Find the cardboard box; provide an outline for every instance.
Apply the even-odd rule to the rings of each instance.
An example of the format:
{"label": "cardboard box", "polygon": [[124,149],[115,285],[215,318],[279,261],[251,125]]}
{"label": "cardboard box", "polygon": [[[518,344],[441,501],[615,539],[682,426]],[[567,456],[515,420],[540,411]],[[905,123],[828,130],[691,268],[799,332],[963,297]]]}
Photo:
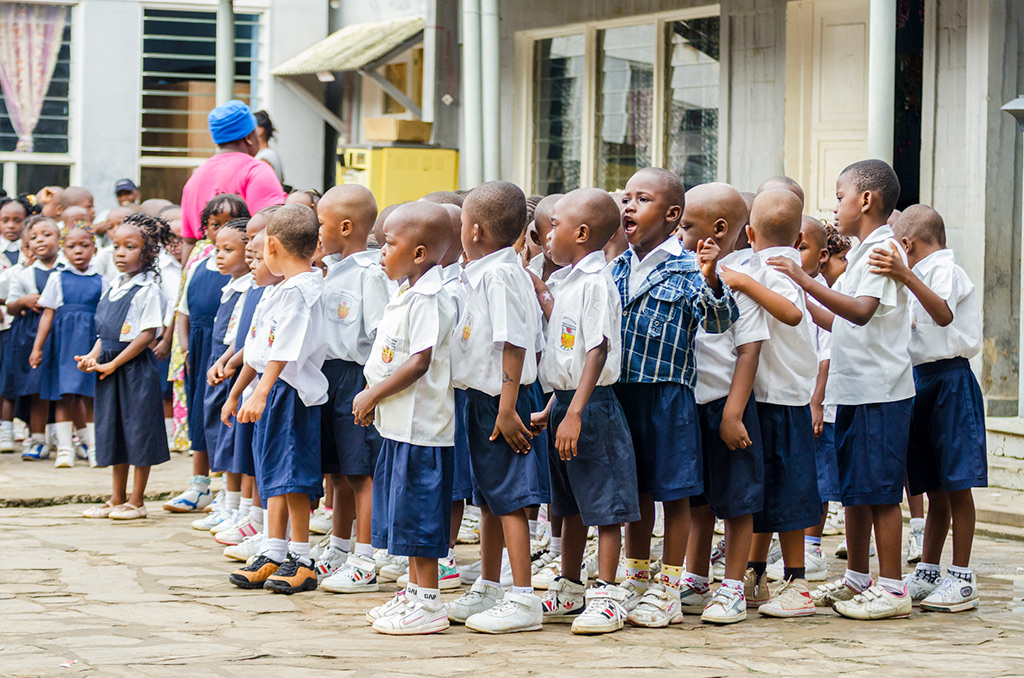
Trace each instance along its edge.
{"label": "cardboard box", "polygon": [[400,141],[429,143],[431,134],[432,123],[415,120],[411,120],[392,118],[363,118],[363,133],[366,141],[391,142]]}

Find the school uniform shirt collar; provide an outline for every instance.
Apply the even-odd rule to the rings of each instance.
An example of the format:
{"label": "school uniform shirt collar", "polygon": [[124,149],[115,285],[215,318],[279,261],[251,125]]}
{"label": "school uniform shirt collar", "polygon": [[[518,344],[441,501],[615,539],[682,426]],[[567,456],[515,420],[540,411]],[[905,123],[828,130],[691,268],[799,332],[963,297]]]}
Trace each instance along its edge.
{"label": "school uniform shirt collar", "polygon": [[90,263],[86,270],[82,271],[72,265],[65,266],[61,269],[76,275],[83,276],[88,276],[99,275],[99,273],[95,266]]}
{"label": "school uniform shirt collar", "polygon": [[183,268],[181,262],[168,252],[165,250],[161,250],[158,260],[159,265],[162,269],[167,267],[179,269]]}
{"label": "school uniform shirt collar", "polygon": [[452,282],[460,277],[463,269],[461,261],[459,261],[442,268],[441,272],[441,276],[444,283]]}
{"label": "school uniform shirt collar", "polygon": [[111,293],[126,291],[133,286],[144,286],[152,284],[154,280],[152,272],[148,272],[135,275],[129,278],[127,274],[121,274],[117,276],[111,281],[110,286]]}
{"label": "school uniform shirt collar", "polygon": [[321,297],[323,289],[323,279],[322,274],[319,270],[315,271],[311,271],[301,273],[281,282],[279,286],[281,290],[295,288],[299,290],[307,307],[310,307]]}
{"label": "school uniform shirt collar", "polygon": [[323,260],[327,266],[328,270],[327,276],[331,276],[336,270],[343,270],[352,266],[358,266],[362,268],[367,268],[379,263],[379,252],[375,252],[370,250],[366,250],[352,254],[344,258],[339,254],[332,254],[324,257]]}
{"label": "school uniform shirt collar", "polygon": [[573,266],[569,266],[559,270],[558,272],[566,271],[561,281],[568,281],[585,274],[597,273],[603,270],[607,266],[604,254],[602,250],[597,250],[587,255]]}
{"label": "school uniform shirt collar", "polygon": [[883,224],[873,231],[862,241],[856,246],[852,248],[847,257],[848,264],[848,268],[852,267],[853,263],[863,257],[868,255],[871,250],[885,242],[885,241],[894,237],[892,229],[887,224]]}
{"label": "school uniform shirt collar", "polygon": [[913,268],[913,272],[919,277],[927,276],[934,268],[956,264],[955,256],[952,249],[945,248],[937,251],[930,254],[917,263]]}
{"label": "school uniform shirt collar", "polygon": [[237,292],[244,293],[251,287],[252,273],[248,273],[229,281],[222,289],[221,304],[229,299],[231,295]]}
{"label": "school uniform shirt collar", "polygon": [[474,288],[478,286],[486,272],[493,268],[502,264],[511,263],[518,263],[520,257],[515,251],[513,247],[506,247],[491,253],[477,260],[469,262],[463,270],[462,279],[469,287]]}
{"label": "school uniform shirt collar", "polygon": [[530,270],[537,275],[538,279],[543,277],[544,261],[544,255],[542,253],[535,256],[530,260],[529,265]]}
{"label": "school uniform shirt collar", "polygon": [[0,235],[0,251],[15,251],[20,250],[20,240],[10,241]]}
{"label": "school uniform shirt collar", "polygon": [[431,296],[436,294],[442,289],[444,282],[442,275],[442,267],[437,264],[419,278],[415,284],[410,287],[407,282],[400,290],[400,294],[411,293],[421,294],[425,296]]}
{"label": "school uniform shirt collar", "polygon": [[59,261],[55,261],[53,266],[48,268],[37,258],[29,267],[30,268],[41,270],[43,271],[58,270],[62,267]]}
{"label": "school uniform shirt collar", "polygon": [[749,260],[749,266],[753,271],[766,266],[768,259],[778,256],[788,258],[798,264],[802,263],[798,249],[787,246],[772,246],[752,253]]}
{"label": "school uniform shirt collar", "polygon": [[681,241],[674,235],[671,235],[653,250],[642,260],[636,255],[634,247],[631,244],[629,248],[630,259],[634,268],[641,263],[646,264],[650,260],[652,264],[651,269],[662,261],[671,257],[680,255],[683,250]]}

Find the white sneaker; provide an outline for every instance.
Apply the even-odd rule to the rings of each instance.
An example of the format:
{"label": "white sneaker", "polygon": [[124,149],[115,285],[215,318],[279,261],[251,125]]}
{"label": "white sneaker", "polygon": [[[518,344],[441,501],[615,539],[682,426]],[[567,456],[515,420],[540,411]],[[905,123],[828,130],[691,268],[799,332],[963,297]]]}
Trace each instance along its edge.
{"label": "white sneaker", "polygon": [[844,578],[818,586],[815,590],[810,592],[811,597],[816,607],[833,607],[837,602],[848,601],[859,595],[859,592],[851,588],[846,582]]}
{"label": "white sneaker", "polygon": [[[804,553],[805,559],[805,579],[808,581],[825,581],[828,577],[828,564],[827,559],[821,552],[820,548],[807,548]],[[766,571],[769,581],[778,581],[783,579],[785,569],[783,560],[781,558],[775,562],[768,565]]]}
{"label": "white sneaker", "polygon": [[631,625],[653,628],[661,628],[673,624],[682,623],[683,617],[678,590],[668,588],[662,583],[653,583],[641,599],[639,603],[627,616],[627,620]]}
{"label": "white sneaker", "polygon": [[309,522],[309,533],[326,535],[331,533],[333,528],[333,511],[329,510],[324,506],[319,507],[311,514]]}
{"label": "white sneaker", "polygon": [[206,476],[193,476],[190,480],[189,487],[182,493],[164,503],[163,507],[164,511],[179,513],[201,511],[212,503],[213,497],[210,488],[210,478]]}
{"label": "white sneaker", "polygon": [[[388,553],[386,549],[375,549],[374,556],[375,566],[378,572],[384,567],[392,563],[393,557]],[[329,545],[329,538],[326,540]]]}
{"label": "white sneaker", "polygon": [[481,575],[482,565],[482,561],[478,560],[468,565],[463,566],[460,570],[460,580],[463,585],[471,585],[479,579]]}
{"label": "white sneaker", "polygon": [[314,569],[317,575],[318,580],[323,588],[323,581],[332,576],[344,565],[350,554],[337,548],[329,547],[317,558],[315,558],[315,565]]}
{"label": "white sneaker", "polygon": [[[456,563],[456,558],[454,556],[438,559],[438,588],[441,590],[449,590],[461,586],[460,575]],[[399,588],[404,588],[408,586],[409,580],[409,572],[396,579],[396,583]]]}
{"label": "white sneaker", "polygon": [[261,528],[255,535],[247,538],[240,543],[236,545],[226,547],[223,552],[225,557],[234,560],[246,562],[262,550],[264,546],[265,539]]}
{"label": "white sneaker", "polygon": [[724,579],[725,575],[725,541],[723,537],[716,544],[712,552],[709,572],[711,581],[720,581]]}
{"label": "white sneaker", "polygon": [[444,606],[434,610],[428,609],[422,601],[417,600],[405,605],[401,612],[382,617],[373,622],[372,626],[374,630],[380,633],[390,635],[420,635],[436,633],[447,630],[450,626]]}
{"label": "white sneaker", "polygon": [[924,527],[910,529],[907,540],[907,549],[906,562],[912,564],[920,563],[923,549]]}
{"label": "white sneaker", "polygon": [[723,535],[725,534],[725,527],[724,520],[716,518],[713,530],[714,534]]}
{"label": "white sneaker", "polygon": [[920,604],[922,609],[927,610],[945,612],[959,612],[977,608],[979,604],[978,589],[975,583],[964,580],[954,575],[949,575],[940,579],[936,587]]}
{"label": "white sneaker", "polygon": [[912,600],[912,605],[918,605],[932,593],[937,587],[942,578],[936,572],[934,581],[921,575],[919,571],[915,570],[904,577],[904,584]]}
{"label": "white sneaker", "polygon": [[911,616],[912,600],[905,590],[902,596],[895,595],[878,584],[855,596],[851,600],[839,601],[833,605],[833,609],[841,615],[849,618],[861,620],[874,620],[892,618],[903,618]]}
{"label": "white sneaker", "polygon": [[782,551],[780,542],[777,534],[773,534],[769,550],[766,561],[768,565],[769,565],[782,561]]}
{"label": "white sneaker", "polygon": [[647,590],[639,587],[634,580],[627,579],[618,586],[624,593],[620,606],[626,611],[627,615],[635,609],[639,604]]}
{"label": "white sneaker", "polygon": [[[847,559],[848,553],[847,541],[845,538],[837,548],[834,555],[838,558],[843,559]],[[874,539],[873,536],[869,546],[869,557],[874,557],[876,553],[875,548]]]}
{"label": "white sneaker", "polygon": [[379,619],[401,613],[406,606],[408,599],[405,588],[396,592],[395,596],[383,604],[373,608],[366,613],[365,618],[369,624],[373,624]]}
{"label": "white sneaker", "polygon": [[722,625],[735,623],[745,620],[747,616],[746,600],[742,592],[727,586],[720,586],[711,597],[709,603],[701,613],[701,621],[705,623],[718,624]]}
{"label": "white sneaker", "polygon": [[777,587],[773,593],[771,600],[758,608],[758,612],[762,615],[781,618],[788,618],[814,615],[816,611],[816,606],[810,595],[807,585],[806,580],[790,578]]}
{"label": "white sneaker", "polygon": [[[463,585],[471,585],[481,577],[482,571],[482,561],[475,561],[475,562],[460,569],[460,580]],[[506,550],[502,554],[501,568],[499,576],[499,582],[503,589],[507,589],[511,588],[513,584],[513,580],[511,567]]]}
{"label": "white sneaker", "polygon": [[311,545],[310,552],[310,556],[313,560],[318,561],[320,560],[329,548],[331,548],[330,544],[331,540],[331,535],[327,534]]}
{"label": "white sneaker", "polygon": [[222,487],[218,492],[214,494],[211,502],[205,506],[202,510],[207,513],[215,512],[222,508],[226,499],[226,490]]}
{"label": "white sneaker", "polygon": [[481,580],[477,580],[468,591],[455,601],[447,604],[449,620],[458,623],[465,623],[471,616],[485,611],[500,604],[504,595],[503,589],[485,583]]}
{"label": "white sneaker", "polygon": [[238,508],[230,511],[226,511],[227,516],[224,520],[210,528],[210,533],[215,536],[221,532],[230,530],[237,526],[240,522],[248,519],[248,512],[243,514]]}
{"label": "white sneaker", "polygon": [[28,444],[22,449],[21,457],[23,461],[36,461],[50,458],[50,447],[42,443],[31,443],[33,444]]}
{"label": "white sneaker", "polygon": [[627,615],[621,604],[625,597],[625,592],[617,586],[595,586],[586,591],[586,607],[583,612],[576,617],[572,624],[571,630],[572,634],[601,634],[614,632],[622,629]]}
{"label": "white sneaker", "polygon": [[499,634],[538,630],[542,629],[543,613],[540,598],[533,594],[518,594],[506,591],[502,602],[491,608],[473,615],[466,620],[466,627],[472,630],[484,633]]}
{"label": "white sneaker", "polygon": [[354,554],[350,554],[343,565],[321,583],[320,588],[333,593],[353,593],[374,592],[379,590],[376,571],[372,560]]}
{"label": "white sneaker", "polygon": [[262,529],[262,525],[257,525],[246,513],[241,519],[235,522],[234,526],[230,529],[221,530],[215,534],[215,541],[220,544],[227,546],[241,543],[245,539],[254,535]]}
{"label": "white sneaker", "polygon": [[694,587],[699,585],[687,578],[680,581],[680,597],[681,609],[683,613],[700,614],[704,611],[711,602],[712,598],[712,593],[709,589],[700,594]]}
{"label": "white sneaker", "polygon": [[664,516],[664,512],[661,502],[655,504],[655,520],[652,532],[652,536],[658,538],[663,538],[665,533]]}
{"label": "white sneaker", "polygon": [[73,468],[75,459],[74,451],[70,448],[57,448],[54,466],[56,468]]}
{"label": "white sneaker", "polygon": [[829,502],[828,510],[823,528],[823,536],[833,536],[845,534],[845,511],[839,502]]}
{"label": "white sneaker", "polygon": [[0,453],[10,453],[14,452],[14,440],[12,431],[4,430],[0,432]]}
{"label": "white sneaker", "polygon": [[476,544],[480,542],[480,536],[479,532],[480,520],[479,516],[467,512],[464,515],[458,531],[457,539],[457,543],[464,544]]}
{"label": "white sneaker", "polygon": [[558,557],[550,551],[546,550],[536,558],[531,561],[531,577],[535,576],[553,562]]}
{"label": "white sneaker", "polygon": [[585,587],[559,575],[548,588],[546,594],[540,599],[543,612],[543,622],[564,623],[572,622],[583,612],[585,605]]}
{"label": "white sneaker", "polygon": [[194,529],[209,532],[212,528],[231,517],[232,512],[225,510],[218,510],[212,512],[201,518],[192,521],[191,526]]}
{"label": "white sneaker", "polygon": [[408,561],[408,557],[404,556],[391,556],[391,562],[381,567],[378,574],[381,581],[397,581],[399,577],[408,573],[409,566]]}

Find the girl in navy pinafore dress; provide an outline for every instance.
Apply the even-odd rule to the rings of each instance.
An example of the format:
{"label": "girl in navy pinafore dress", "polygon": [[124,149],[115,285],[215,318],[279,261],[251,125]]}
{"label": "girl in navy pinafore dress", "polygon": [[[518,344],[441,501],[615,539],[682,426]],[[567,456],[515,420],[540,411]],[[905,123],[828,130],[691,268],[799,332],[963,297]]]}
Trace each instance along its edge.
{"label": "girl in navy pinafore dress", "polygon": [[[81,371],[96,373],[95,398],[96,436],[100,443],[95,454],[97,466],[111,466],[113,471],[113,490],[111,499],[102,505],[85,510],[85,517],[124,520],[146,518],[144,495],[151,467],[169,460],[169,450],[164,432],[161,381],[157,360],[150,347],[163,324],[164,304],[158,284],[157,256],[160,248],[170,238],[171,232],[165,220],[139,213],[128,216],[113,236],[115,265],[120,273],[100,299],[95,319],[98,339],[89,354],[76,357]],[[129,466],[135,467],[133,488],[130,497],[127,493]]]}
{"label": "girl in navy pinafore dress", "polygon": [[102,277],[90,263],[96,250],[92,232],[79,226],[71,226],[63,237],[63,250],[70,265],[49,278],[39,300],[39,306],[44,309],[29,361],[33,369],[40,372],[40,399],[57,403],[55,411],[57,450],[55,468],[71,468],[75,459],[72,437],[74,427],[90,452],[94,450],[95,442],[92,409],[95,381],[95,375],[80,371],[74,356],[87,354],[94,344],[96,336],[95,316],[98,303],[106,286]]}
{"label": "girl in navy pinafore dress", "polygon": [[47,217],[35,216],[25,221],[29,250],[35,261],[11,279],[7,300],[7,311],[14,319],[3,349],[3,356],[0,365],[0,393],[6,399],[13,401],[24,399],[30,403],[29,426],[31,434],[22,452],[22,460],[37,460],[50,457],[50,450],[45,441],[45,429],[49,412],[48,404],[39,398],[41,373],[31,368],[29,360],[38,328],[42,309],[37,303],[49,277],[56,269],[56,261],[60,246],[60,230],[56,222]]}

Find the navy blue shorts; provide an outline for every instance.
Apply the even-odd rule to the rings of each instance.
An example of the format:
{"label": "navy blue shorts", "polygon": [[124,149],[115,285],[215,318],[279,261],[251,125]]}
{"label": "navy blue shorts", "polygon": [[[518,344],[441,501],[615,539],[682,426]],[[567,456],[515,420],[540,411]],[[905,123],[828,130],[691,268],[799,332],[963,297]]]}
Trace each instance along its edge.
{"label": "navy blue shorts", "polygon": [[835,426],[835,441],[841,492],[841,500],[844,506],[899,504],[903,497],[907,466],[907,454],[910,425],[914,399],[910,398],[901,401],[855,405],[838,405]]}
{"label": "navy blue shorts", "polygon": [[[500,434],[494,441],[488,440],[494,428],[498,410],[499,398],[473,389],[467,389],[467,432],[474,485],[472,503],[477,506],[486,507],[495,515],[506,515],[516,510],[541,504],[548,500],[541,492],[537,461],[533,457],[548,453],[532,445],[526,454],[516,454]],[[523,386],[519,391],[515,409],[525,426],[529,428],[532,408],[528,388]]]}
{"label": "navy blue shorts", "polygon": [[704,491],[702,495],[691,498],[691,506],[709,505],[714,515],[722,520],[756,513],[762,510],[764,502],[764,456],[756,401],[752,395],[748,399],[741,419],[753,444],[744,449],[730,450],[720,436],[721,419],[727,398],[722,398],[697,406],[700,425],[704,476]]}
{"label": "navy blue shorts", "polygon": [[455,414],[454,476],[453,481],[452,501],[472,500],[473,495],[473,482],[467,430],[467,419],[468,399],[464,389],[454,389]]}
{"label": "navy blue shorts", "polygon": [[911,422],[907,464],[908,486],[912,495],[938,489],[953,491],[987,486],[987,453],[983,401],[980,387],[966,359],[958,358],[923,364],[914,368],[916,392]]}
{"label": "navy blue shorts", "polygon": [[385,548],[391,555],[429,558],[443,558],[447,556],[450,542],[451,501],[454,456],[452,447],[427,447],[398,442],[384,438],[381,453],[374,473],[371,524],[371,544],[376,548]]}
{"label": "navy blue shorts", "polygon": [[701,455],[701,441],[696,405],[692,389],[681,384],[669,382],[649,383],[620,383],[613,387],[619,402],[623,403],[636,457],[638,488],[640,494],[649,494],[654,501],[669,501],[700,495],[704,488]]}
{"label": "navy blue shorts", "polygon": [[[549,434],[549,428],[534,437],[531,442],[531,447],[542,454],[533,455],[533,459],[537,465],[541,491],[545,503],[549,503],[551,499],[551,485],[547,457],[543,452],[548,450],[553,441],[554,432]],[[543,388],[539,381],[535,381],[529,388],[529,392],[532,412],[540,412],[544,410],[551,394],[545,395]]]}
{"label": "navy blue shorts", "polygon": [[754,533],[786,532],[799,530],[818,525],[821,518],[822,503],[818,493],[812,418],[809,405],[792,406],[758,403],[757,407],[764,455],[764,509],[754,514]]}
{"label": "navy blue shorts", "polygon": [[322,371],[328,382],[328,401],[321,406],[321,461],[323,473],[351,476],[373,476],[381,444],[381,437],[374,426],[363,427],[355,423],[352,411],[352,401],[366,386],[363,367],[357,363],[341,360],[328,360],[323,363]]}
{"label": "navy blue shorts", "polygon": [[[227,379],[214,386],[207,385],[202,401],[204,433],[211,471],[218,472],[229,471],[234,451],[233,441],[229,430],[220,419],[221,412],[230,392],[234,379]],[[209,369],[217,358],[212,356],[208,367]]]}
{"label": "navy blue shorts", "polygon": [[227,438],[232,444],[232,451],[231,460],[228,472],[242,474],[255,477],[255,470],[253,448],[253,442],[255,425],[251,423],[242,424],[235,417],[231,417],[231,426],[227,433],[222,433],[222,438]]}
{"label": "navy blue shorts", "polygon": [[[583,410],[576,456],[567,462],[560,459],[552,442],[548,456],[551,484],[551,509],[556,516],[580,515],[584,524],[601,526],[636,521],[640,518],[636,477],[636,460],[624,413],[611,387],[596,387]],[[552,408],[550,419],[550,437],[553,441],[558,428],[565,416],[575,391],[555,391],[556,401]]]}
{"label": "navy blue shorts", "polygon": [[835,442],[835,424],[826,422],[823,425],[823,431],[821,435],[815,438],[814,443],[819,495],[822,502],[833,501],[839,501],[841,497]]}
{"label": "navy blue shorts", "polygon": [[278,379],[270,390],[262,418],[255,423],[253,447],[258,491],[262,499],[288,494],[308,494],[313,501],[323,495],[323,481],[320,463],[320,408],[306,407],[293,387],[282,379]]}

